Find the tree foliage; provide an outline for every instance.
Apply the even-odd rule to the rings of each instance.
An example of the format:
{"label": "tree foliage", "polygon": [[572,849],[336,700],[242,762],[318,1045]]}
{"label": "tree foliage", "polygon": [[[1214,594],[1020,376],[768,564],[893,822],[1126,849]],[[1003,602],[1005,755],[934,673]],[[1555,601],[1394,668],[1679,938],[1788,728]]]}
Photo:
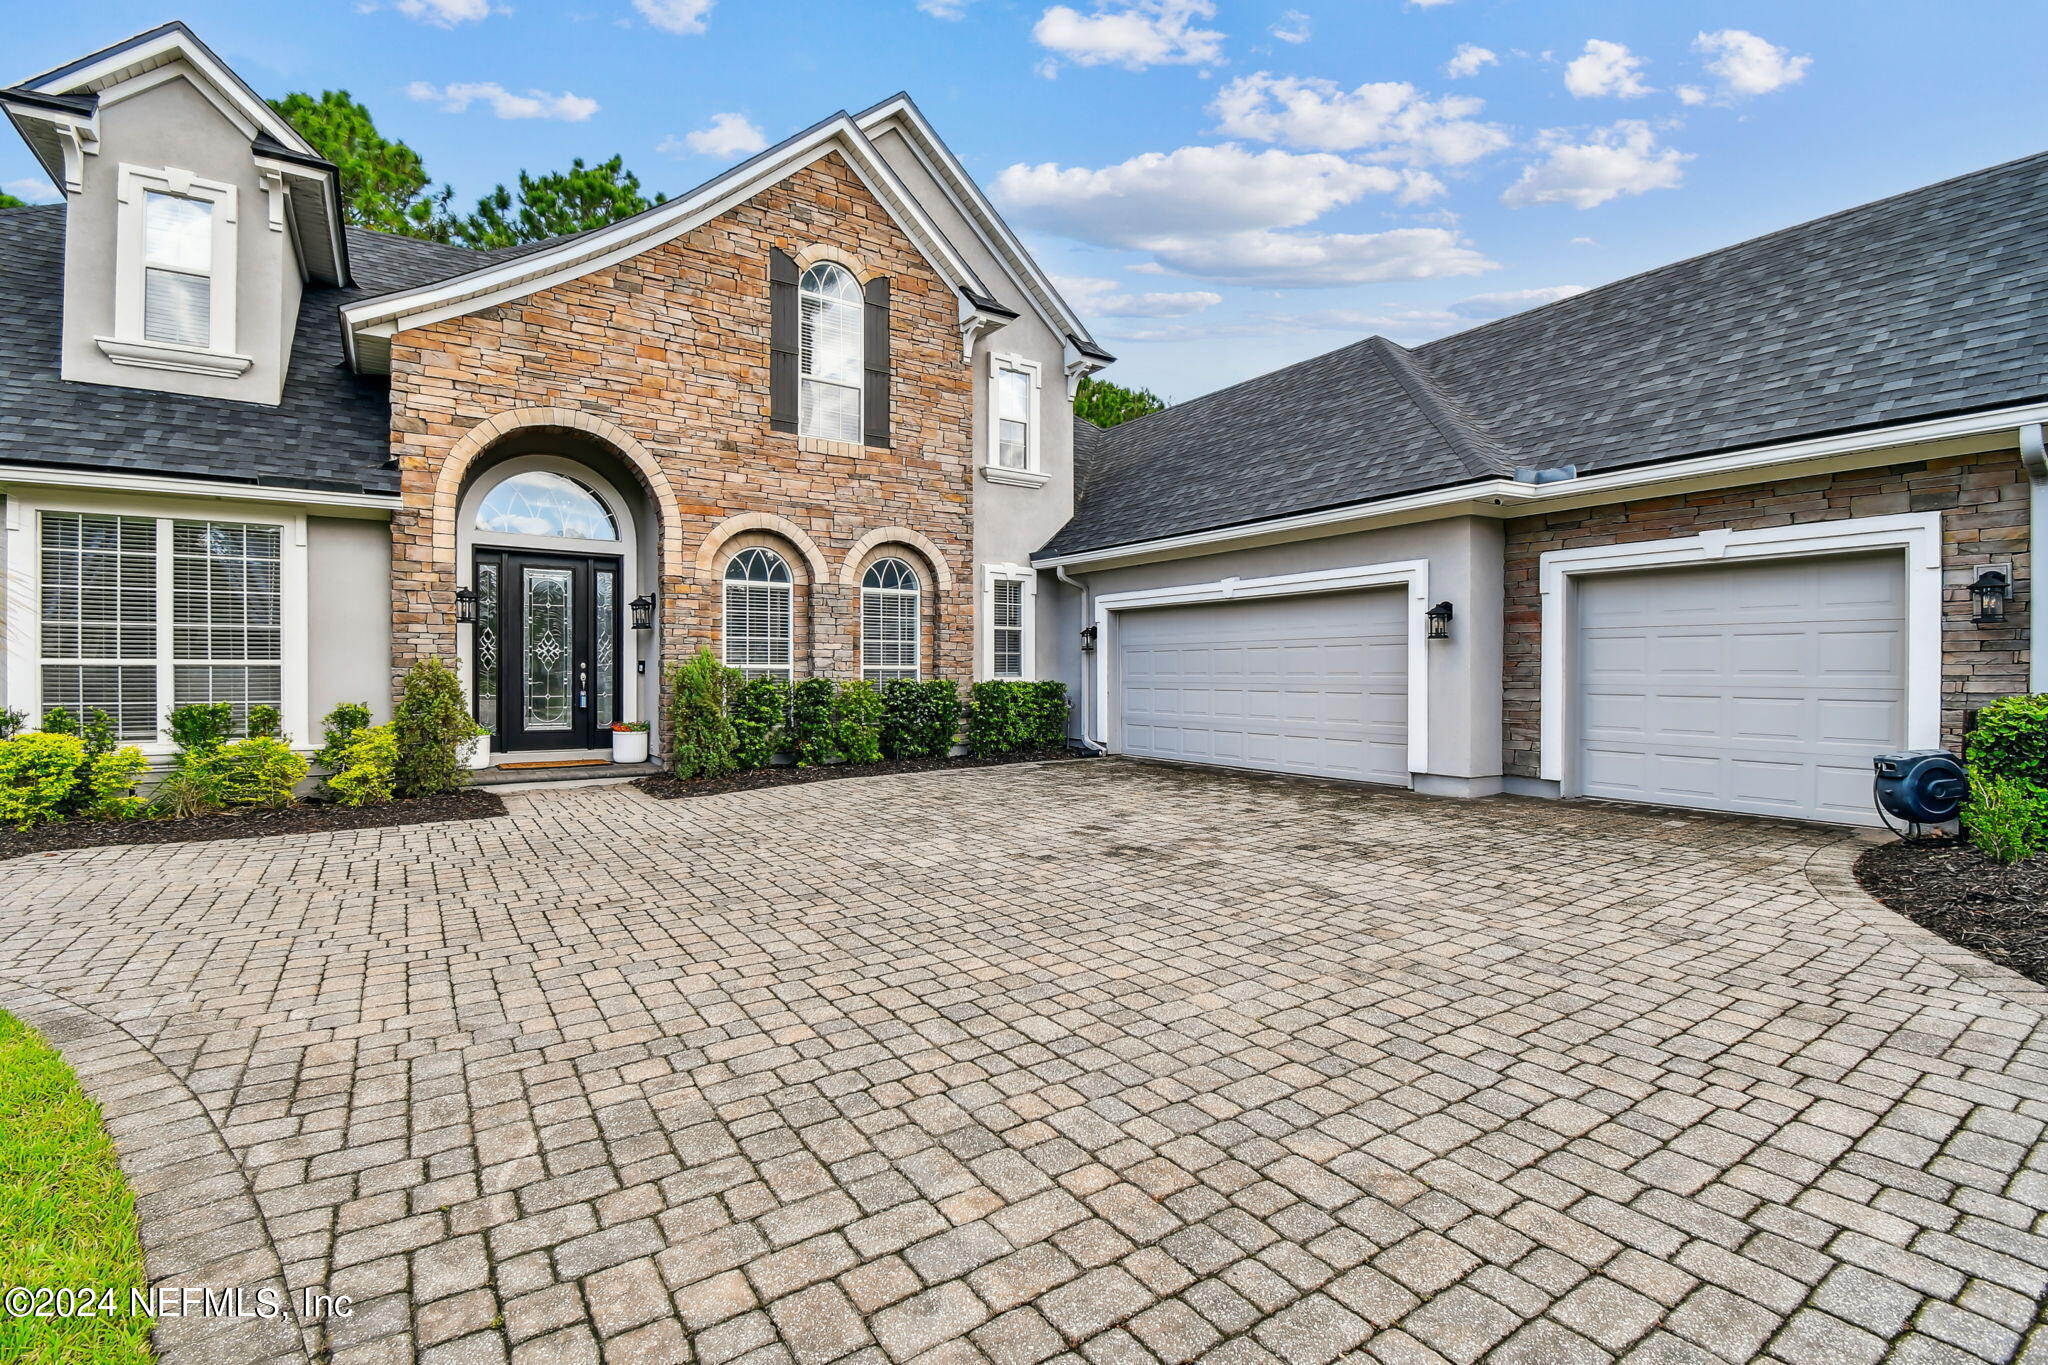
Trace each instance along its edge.
{"label": "tree foliage", "polygon": [[1100,427],[1106,428],[1164,409],[1167,403],[1149,390],[1128,388],[1085,375],[1079,382],[1074,402],[1074,414]]}
{"label": "tree foliage", "polygon": [[5,192],[0,192],[0,209],[27,207],[28,202]]}
{"label": "tree foliage", "polygon": [[338,167],[345,222],[373,229],[445,242],[452,239],[455,225],[448,206],[453,192],[447,185],[434,190],[419,153],[404,142],[385,138],[378,130],[368,109],[344,90],[328,90],[316,98],[298,91],[270,103],[323,157]]}
{"label": "tree foliage", "polygon": [[646,199],[636,174],[624,169],[622,156],[587,167],[582,158],[573,159],[570,170],[533,176],[521,170],[516,198],[502,183],[479,201],[476,211],[455,226],[456,238],[472,248],[489,249],[540,241],[607,225],[667,200],[663,193]]}

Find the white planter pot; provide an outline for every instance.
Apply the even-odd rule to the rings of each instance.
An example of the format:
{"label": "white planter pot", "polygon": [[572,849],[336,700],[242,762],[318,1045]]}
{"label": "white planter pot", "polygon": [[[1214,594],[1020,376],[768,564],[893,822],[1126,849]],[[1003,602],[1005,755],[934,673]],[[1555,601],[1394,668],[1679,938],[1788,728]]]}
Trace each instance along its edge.
{"label": "white planter pot", "polygon": [[646,762],[648,754],[649,732],[644,731],[611,731],[612,762],[625,764]]}
{"label": "white planter pot", "polygon": [[491,751],[490,736],[482,735],[474,740],[466,755],[467,766],[475,771],[491,767]]}

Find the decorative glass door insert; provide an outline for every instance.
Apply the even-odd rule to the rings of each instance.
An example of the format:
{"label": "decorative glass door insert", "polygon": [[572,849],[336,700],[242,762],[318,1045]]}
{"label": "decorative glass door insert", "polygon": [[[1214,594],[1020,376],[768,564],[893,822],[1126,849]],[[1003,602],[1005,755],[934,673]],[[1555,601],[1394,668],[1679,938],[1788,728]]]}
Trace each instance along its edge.
{"label": "decorative glass door insert", "polygon": [[524,576],[523,665],[525,679],[523,727],[529,731],[566,731],[571,728],[575,712],[573,572],[567,569],[528,568]]}
{"label": "decorative glass door insert", "polygon": [[609,744],[608,727],[619,717],[621,692],[620,562],[615,558],[479,549],[476,554],[477,619],[472,638],[475,716],[492,734],[494,751],[596,749]]}

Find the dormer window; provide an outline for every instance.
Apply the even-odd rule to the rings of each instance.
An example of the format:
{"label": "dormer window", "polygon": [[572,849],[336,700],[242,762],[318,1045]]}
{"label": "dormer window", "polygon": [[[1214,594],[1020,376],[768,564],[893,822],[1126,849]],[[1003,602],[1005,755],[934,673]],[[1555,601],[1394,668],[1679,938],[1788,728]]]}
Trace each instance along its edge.
{"label": "dormer window", "polygon": [[800,436],[858,444],[862,439],[863,362],[862,351],[862,290],[851,271],[830,261],[814,264],[802,274],[799,289],[800,315]]}
{"label": "dormer window", "polygon": [[212,204],[203,201],[156,191],[145,192],[143,330],[144,340],[204,348],[211,342]]}

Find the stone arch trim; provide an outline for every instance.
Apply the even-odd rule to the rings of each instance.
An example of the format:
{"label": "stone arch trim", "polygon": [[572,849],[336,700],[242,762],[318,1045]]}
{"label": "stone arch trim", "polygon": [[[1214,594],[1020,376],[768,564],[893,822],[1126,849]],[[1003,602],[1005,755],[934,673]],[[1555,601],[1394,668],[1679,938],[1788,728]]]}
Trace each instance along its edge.
{"label": "stone arch trim", "polygon": [[734,537],[750,531],[766,532],[785,540],[805,561],[812,584],[828,582],[825,559],[815,542],[803,529],[789,519],[770,513],[756,511],[737,514],[721,522],[706,534],[696,557],[696,568],[700,577],[708,577],[712,572],[721,549]]}
{"label": "stone arch trim", "polygon": [[615,450],[640,477],[655,506],[661,577],[666,580],[684,576],[677,498],[657,458],[636,437],[605,417],[575,409],[552,407],[523,407],[505,410],[471,428],[451,448],[440,466],[434,500],[437,544],[444,533],[451,549],[455,542],[455,518],[461,487],[474,461],[504,437],[530,428],[560,428],[583,432]]}
{"label": "stone arch trim", "polygon": [[842,563],[839,580],[846,587],[858,587],[860,566],[870,552],[894,543],[915,550],[935,577],[937,591],[948,592],[953,591],[954,581],[945,556],[935,543],[917,531],[902,527],[884,527],[870,531],[852,546]]}
{"label": "stone arch trim", "polygon": [[789,243],[789,251],[799,273],[820,261],[831,261],[841,265],[853,273],[863,287],[880,273],[857,256],[831,243],[816,242],[805,244]]}

